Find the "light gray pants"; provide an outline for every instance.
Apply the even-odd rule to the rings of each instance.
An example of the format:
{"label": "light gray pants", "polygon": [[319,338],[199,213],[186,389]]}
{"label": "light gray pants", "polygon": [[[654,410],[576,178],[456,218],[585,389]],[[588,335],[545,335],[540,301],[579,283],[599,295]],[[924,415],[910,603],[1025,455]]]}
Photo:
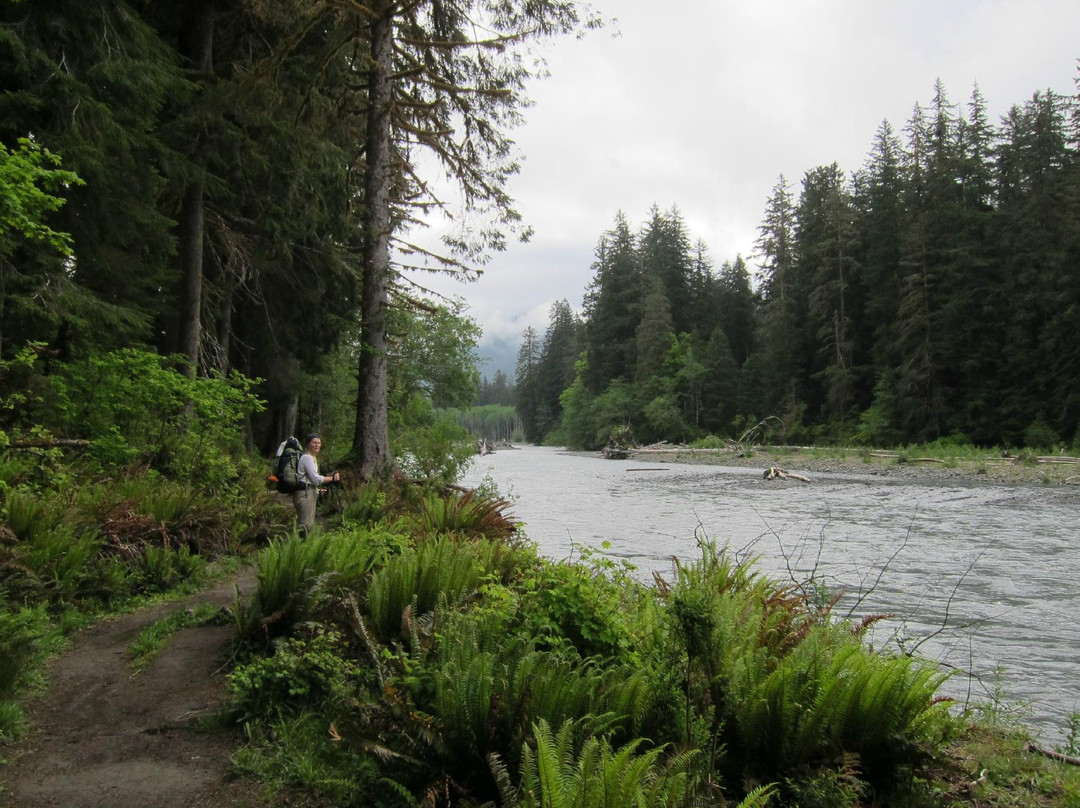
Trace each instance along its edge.
{"label": "light gray pants", "polygon": [[318,493],[317,487],[307,487],[296,491],[292,494],[293,502],[297,514],[298,528],[310,532],[314,522]]}

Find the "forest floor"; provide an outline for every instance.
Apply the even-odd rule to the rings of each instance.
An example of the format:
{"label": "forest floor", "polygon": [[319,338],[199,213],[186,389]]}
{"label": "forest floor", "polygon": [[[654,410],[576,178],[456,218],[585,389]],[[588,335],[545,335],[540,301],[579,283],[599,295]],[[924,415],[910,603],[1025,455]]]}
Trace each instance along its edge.
{"label": "forest floor", "polygon": [[8,763],[0,773],[4,785],[0,805],[22,808],[204,808],[229,805],[244,808],[281,804],[280,796],[271,804],[259,785],[232,777],[229,761],[237,746],[236,731],[212,720],[225,703],[227,695],[225,678],[236,632],[231,624],[187,628],[174,635],[160,655],[139,673],[132,672],[130,645],[142,629],[171,613],[205,604],[232,606],[236,586],[244,597],[250,595],[255,585],[254,569],[245,568],[236,576],[193,596],[103,621],[75,634],[69,649],[49,664],[49,688],[29,708],[29,736],[15,749],[7,751]]}
{"label": "forest floor", "polygon": [[704,450],[673,446],[630,450],[628,457],[637,461],[661,463],[688,463],[738,467],[760,468],[763,473],[771,467],[806,476],[822,473],[870,475],[914,481],[967,481],[999,484],[1080,485],[1080,459],[1063,457],[1033,461],[1010,457],[952,458],[905,456],[895,453],[859,453],[854,450],[805,449],[796,447],[755,447],[751,453],[745,455],[731,450]]}

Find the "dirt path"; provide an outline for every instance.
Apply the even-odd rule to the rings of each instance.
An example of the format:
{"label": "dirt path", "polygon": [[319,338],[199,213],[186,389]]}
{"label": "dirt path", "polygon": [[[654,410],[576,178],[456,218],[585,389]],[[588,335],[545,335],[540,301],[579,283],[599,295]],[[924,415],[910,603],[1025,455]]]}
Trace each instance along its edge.
{"label": "dirt path", "polygon": [[254,590],[254,571],[246,570],[235,580],[227,581],[188,599],[102,622],[77,634],[70,649],[50,665],[48,691],[30,710],[31,734],[2,775],[6,785],[0,804],[14,808],[60,807],[67,808],[201,808],[205,806],[265,806],[257,785],[229,777],[229,758],[236,748],[236,738],[229,730],[199,730],[194,722],[218,709],[225,701],[225,669],[234,631],[232,626],[207,626],[184,630],[173,637],[168,646],[142,673],[132,675],[128,648],[141,629],[173,611],[205,603],[232,605],[235,582],[245,596]]}

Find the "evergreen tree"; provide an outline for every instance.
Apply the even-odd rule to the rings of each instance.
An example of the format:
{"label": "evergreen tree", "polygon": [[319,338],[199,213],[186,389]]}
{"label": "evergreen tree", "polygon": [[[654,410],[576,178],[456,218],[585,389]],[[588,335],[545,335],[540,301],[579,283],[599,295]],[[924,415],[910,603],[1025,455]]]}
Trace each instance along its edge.
{"label": "evergreen tree", "polygon": [[502,370],[496,370],[491,381],[485,376],[481,379],[476,402],[477,406],[488,406],[492,405],[503,406],[513,406],[514,400],[514,394],[513,385]]}
{"label": "evergreen tree", "polygon": [[152,340],[151,322],[170,306],[159,290],[170,287],[169,257],[175,246],[171,220],[159,209],[158,198],[165,188],[164,166],[178,158],[159,133],[163,109],[189,93],[178,57],[128,3],[120,0],[46,1],[0,5],[0,143],[12,150],[26,136],[64,160],[64,167],[80,176],[85,183],[56,190],[66,202],[51,219],[51,227],[71,235],[73,257],[62,265],[51,252],[29,244],[19,246],[12,263],[19,271],[7,280],[7,295],[33,294],[35,311],[9,311],[4,338],[18,344],[30,338],[55,343],[65,352],[82,353],[93,347],[145,344]]}
{"label": "evergreen tree", "polygon": [[[755,348],[755,330],[757,303],[751,283],[750,274],[745,262],[741,256],[737,256],[734,262],[724,262],[718,275],[715,313],[724,331],[731,355],[737,366],[741,367]],[[712,339],[713,329],[709,329],[708,334]]]}
{"label": "evergreen tree", "polygon": [[392,464],[387,431],[386,317],[398,269],[392,261],[394,243],[415,220],[415,211],[442,205],[433,185],[420,176],[423,153],[455,184],[472,216],[486,220],[480,227],[465,225],[447,242],[448,254],[436,255],[408,243],[403,248],[429,256],[441,269],[460,270],[463,260],[474,260],[505,245],[505,232],[517,229],[520,219],[504,186],[518,168],[509,132],[526,104],[524,85],[541,67],[537,60],[521,58],[534,41],[596,25],[595,19],[582,20],[583,7],[572,0],[547,0],[525,3],[496,0],[427,0],[403,5],[390,0],[374,0],[367,6],[326,9],[327,22],[351,32],[357,48],[341,55],[357,68],[366,91],[364,149],[355,190],[365,214],[359,244],[361,285],[360,318],[362,350],[358,370],[359,388],[353,451],[363,476],[380,475]]}
{"label": "evergreen tree", "polygon": [[542,350],[539,337],[535,329],[529,325],[523,333],[518,355],[514,387],[515,405],[527,441],[538,444],[543,436],[540,423],[539,403],[537,394],[540,386],[539,370]]}
{"label": "evergreen tree", "polygon": [[1062,437],[1074,432],[1076,424],[1074,377],[1059,375],[1075,365],[1075,337],[1066,338],[1066,333],[1075,332],[1075,312],[1067,307],[1076,294],[1075,266],[1069,264],[1069,247],[1076,244],[1076,210],[1070,184],[1075,151],[1070,152],[1068,123],[1063,100],[1051,93],[1038,92],[1022,107],[1013,107],[1004,122],[1005,129],[998,154],[1001,232],[1008,247],[1005,273],[1011,316],[1006,325],[999,418],[1006,441],[1022,444],[1025,429],[1041,417]]}
{"label": "evergreen tree", "polygon": [[876,132],[872,148],[865,165],[855,203],[859,212],[860,247],[859,258],[865,283],[866,295],[863,315],[856,323],[856,344],[868,348],[875,378],[892,371],[900,362],[900,347],[897,332],[897,307],[900,294],[900,260],[905,224],[903,204],[902,147],[889,122],[883,121]]}
{"label": "evergreen tree", "polygon": [[[934,329],[937,287],[936,260],[939,248],[934,242],[934,177],[932,169],[931,130],[921,107],[917,105],[907,127],[908,143],[906,154],[905,206],[907,217],[900,263],[901,274],[900,295],[897,313],[897,334],[902,362],[897,380],[901,403],[898,409],[904,420],[903,428],[910,441],[933,439],[943,434],[945,419],[945,392],[936,333]],[[943,163],[944,154],[938,154],[938,166]]]}
{"label": "evergreen tree", "polygon": [[651,278],[647,281],[649,290],[645,298],[642,317],[637,329],[635,339],[637,347],[637,364],[634,379],[637,385],[648,393],[654,393],[656,389],[656,382],[663,372],[665,361],[675,333],[669,302],[658,278]]}
{"label": "evergreen tree", "polygon": [[854,329],[852,321],[857,312],[859,297],[855,244],[854,208],[845,187],[844,175],[836,163],[807,172],[797,212],[796,250],[800,273],[806,276],[811,288],[808,300],[808,325],[817,346],[815,370],[823,387],[822,401],[807,401],[811,407],[826,406],[824,420],[835,421],[843,434],[844,421],[856,397],[856,370],[854,366]]}
{"label": "evergreen tree", "polygon": [[559,424],[562,416],[561,394],[574,382],[575,366],[584,348],[583,327],[580,320],[565,299],[553,304],[549,316],[549,323],[544,336],[536,374],[537,380],[536,396],[537,400],[537,433],[542,437]]}
{"label": "evergreen tree", "polygon": [[674,207],[664,214],[654,205],[638,240],[638,251],[645,285],[643,289],[646,297],[652,292],[651,280],[657,282],[662,293],[666,296],[675,332],[691,331],[694,324],[694,314],[692,280],[692,261],[689,238],[679,210]]}
{"label": "evergreen tree", "polygon": [[614,227],[602,236],[597,246],[593,266],[594,275],[585,294],[586,349],[587,355],[585,384],[593,394],[598,394],[617,378],[627,381],[633,378],[636,368],[636,330],[641,318],[642,294],[642,279],[635,242],[626,217],[620,211],[616,216]]}
{"label": "evergreen tree", "polygon": [[701,394],[702,400],[702,426],[713,435],[728,435],[740,403],[738,399],[739,385],[739,368],[732,353],[725,328],[719,324],[711,334],[703,356],[704,374]]}
{"label": "evergreen tree", "polygon": [[764,388],[761,392],[763,403],[772,411],[794,411],[792,405],[800,400],[805,383],[811,349],[806,340],[806,286],[799,278],[795,252],[795,213],[790,188],[782,174],[768,201],[756,248],[760,259],[762,304],[757,341],[761,351],[761,369]]}

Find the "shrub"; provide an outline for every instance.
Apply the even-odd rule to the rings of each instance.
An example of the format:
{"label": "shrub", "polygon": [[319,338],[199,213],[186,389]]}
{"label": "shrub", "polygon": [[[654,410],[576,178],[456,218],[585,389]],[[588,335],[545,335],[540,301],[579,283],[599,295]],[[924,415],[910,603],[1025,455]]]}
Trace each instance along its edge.
{"label": "shrub", "polygon": [[191,379],[169,366],[174,360],[132,348],[92,357],[63,367],[60,373],[50,377],[54,392],[49,423],[56,423],[67,435],[91,440],[89,455],[104,468],[121,468],[137,460],[168,475],[203,488],[219,489],[237,477],[236,465],[245,454],[240,426],[245,417],[260,410],[263,404],[250,392],[255,382],[238,374]]}
{"label": "shrub", "polygon": [[308,637],[283,639],[277,642],[272,655],[238,667],[227,677],[233,705],[241,721],[272,716],[296,715],[308,709],[336,708],[348,700],[352,691],[351,681],[357,674],[356,665],[343,654],[343,640],[336,631],[318,628]]}

